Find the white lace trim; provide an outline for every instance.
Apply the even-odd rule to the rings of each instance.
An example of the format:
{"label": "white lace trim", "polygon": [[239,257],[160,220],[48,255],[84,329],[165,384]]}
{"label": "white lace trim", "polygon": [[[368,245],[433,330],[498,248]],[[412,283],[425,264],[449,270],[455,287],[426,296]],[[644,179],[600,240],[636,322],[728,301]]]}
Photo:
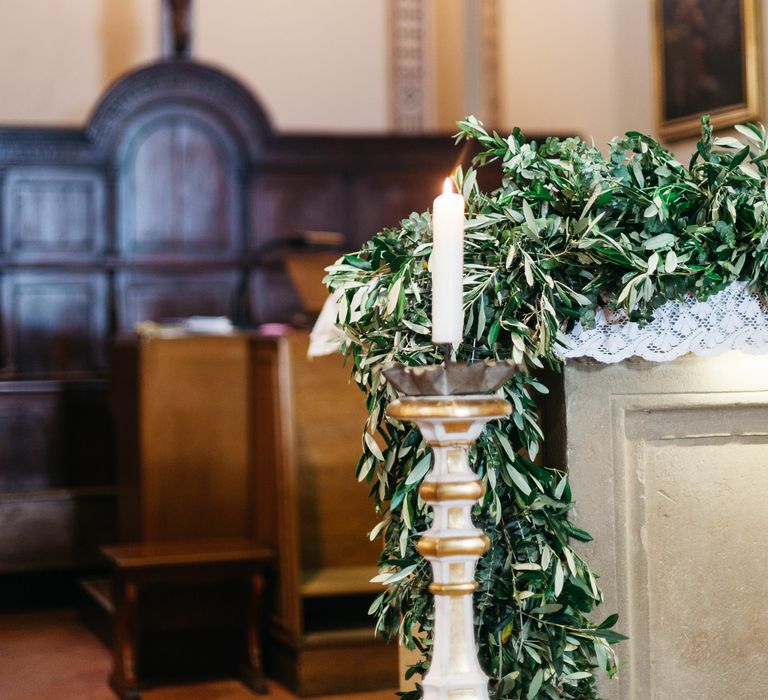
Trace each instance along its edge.
{"label": "white lace trim", "polygon": [[642,327],[628,320],[624,311],[598,310],[595,329],[583,329],[579,323],[568,336],[568,348],[562,345],[556,346],[556,354],[563,359],[589,356],[603,363],[615,363],[634,356],[653,361],[669,361],[690,352],[702,356],[710,356],[735,349],[754,354],[768,353],[768,311],[765,298],[748,292],[744,282],[734,282],[720,292],[699,303],[691,297],[683,301],[669,301],[654,312],[653,320]]}
{"label": "white lace trim", "polygon": [[[673,360],[689,352],[702,356],[710,356],[736,349],[752,354],[768,353],[768,304],[766,298],[748,292],[744,282],[734,282],[722,291],[700,302],[690,297],[684,301],[669,301],[655,311],[653,320],[643,326],[630,322],[624,312],[601,309],[597,312],[595,329],[585,329],[578,323],[567,337],[568,345],[555,346],[556,355],[561,359],[590,357],[604,363],[616,363],[631,357],[637,357],[657,362]],[[313,330],[309,356],[317,356],[338,351],[343,333],[334,324],[337,307],[337,298],[329,297]]]}

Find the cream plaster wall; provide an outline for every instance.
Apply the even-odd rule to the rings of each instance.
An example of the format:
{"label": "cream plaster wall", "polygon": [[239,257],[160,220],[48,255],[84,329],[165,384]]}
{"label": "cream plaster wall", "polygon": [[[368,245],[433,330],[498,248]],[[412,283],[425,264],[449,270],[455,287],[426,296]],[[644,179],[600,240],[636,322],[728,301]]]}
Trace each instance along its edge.
{"label": "cream plaster wall", "polygon": [[388,22],[387,0],[205,0],[197,0],[195,55],[199,58],[225,67],[246,83],[263,100],[276,126],[283,131],[385,131],[389,125],[387,32]]}
{"label": "cream plaster wall", "polygon": [[[384,132],[389,129],[388,0],[195,0],[195,56],[228,69],[247,84],[263,101],[278,129],[288,131]],[[499,0],[501,129],[521,126],[524,130],[578,133],[603,145],[610,137],[631,129],[655,131],[651,0]],[[0,0],[0,124],[18,123],[75,126],[83,123],[99,95],[116,76],[159,55],[159,0]],[[461,28],[454,25],[461,14],[462,0],[431,0],[438,15],[435,54],[443,65],[437,72],[436,111],[440,128],[447,129],[464,114],[466,101],[461,88]],[[684,158],[692,149],[692,142],[677,144],[674,149]],[[764,51],[764,83],[768,94],[768,51]],[[768,12],[763,13],[763,36],[768,36]]]}
{"label": "cream plaster wall", "polygon": [[[384,131],[388,126],[387,0],[195,0],[194,56],[224,68],[237,76],[261,98],[278,129],[286,131]],[[27,124],[77,126],[83,124],[99,95],[119,74],[160,57],[159,0],[0,0],[0,124]]]}
{"label": "cream plaster wall", "polygon": [[159,33],[155,0],[0,0],[0,123],[80,126],[104,88],[124,71],[157,55]]}
{"label": "cream plaster wall", "polygon": [[646,0],[585,0],[581,3],[562,0],[500,0],[502,41],[500,45],[501,119],[503,129],[519,126],[525,131],[544,131],[552,133],[577,133],[585,138],[593,137],[599,146],[613,136],[631,128],[652,132],[654,122],[652,70],[651,3]]}
{"label": "cream plaster wall", "polygon": [[[579,2],[564,0],[499,0],[501,17],[500,72],[501,125],[505,130],[519,125],[523,130],[556,133],[576,133],[585,138],[592,137],[601,148],[614,136],[632,129],[654,134],[656,130],[653,17],[654,0],[583,0]],[[677,156],[686,162],[695,148],[695,138],[671,145]],[[762,95],[768,95],[768,50],[763,50]],[[768,38],[768,12],[762,11],[761,37]]]}

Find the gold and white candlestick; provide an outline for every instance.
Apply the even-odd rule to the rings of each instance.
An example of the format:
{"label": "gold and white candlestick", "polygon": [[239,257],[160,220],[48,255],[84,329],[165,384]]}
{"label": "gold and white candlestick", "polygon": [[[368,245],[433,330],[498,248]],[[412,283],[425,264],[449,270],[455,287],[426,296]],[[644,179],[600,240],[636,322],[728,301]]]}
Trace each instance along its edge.
{"label": "gold and white candlestick", "polygon": [[[488,678],[479,665],[475,644],[473,594],[476,589],[475,570],[478,560],[489,548],[488,538],[472,523],[471,509],[483,497],[483,485],[469,466],[469,450],[488,421],[510,415],[511,406],[506,400],[479,392],[495,390],[515,372],[515,366],[503,363],[446,364],[427,368],[394,367],[384,371],[388,380],[403,393],[409,394],[389,404],[388,415],[398,420],[415,422],[434,453],[434,466],[420,487],[420,495],[434,510],[432,525],[417,544],[417,551],[431,563],[434,578],[429,590],[435,595],[434,635],[430,668],[422,682],[425,700],[488,700]],[[473,388],[476,393],[460,393]]]}

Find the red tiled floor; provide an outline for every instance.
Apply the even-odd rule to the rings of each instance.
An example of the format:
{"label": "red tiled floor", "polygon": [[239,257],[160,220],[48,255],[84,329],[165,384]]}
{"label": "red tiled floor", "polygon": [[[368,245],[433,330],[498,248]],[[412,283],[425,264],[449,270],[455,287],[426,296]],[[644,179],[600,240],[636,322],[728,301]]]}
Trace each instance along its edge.
{"label": "red tiled floor", "polygon": [[[115,696],[106,685],[111,662],[110,653],[93,634],[79,624],[75,613],[71,611],[39,612],[0,615],[0,699],[5,700],[115,700]],[[271,682],[268,696],[256,696],[238,682],[233,680],[180,686],[168,686],[149,689],[142,694],[143,700],[253,700],[259,697],[272,698],[276,700],[293,700],[294,696],[279,685]],[[392,700],[395,691],[385,691],[319,698],[315,700]]]}

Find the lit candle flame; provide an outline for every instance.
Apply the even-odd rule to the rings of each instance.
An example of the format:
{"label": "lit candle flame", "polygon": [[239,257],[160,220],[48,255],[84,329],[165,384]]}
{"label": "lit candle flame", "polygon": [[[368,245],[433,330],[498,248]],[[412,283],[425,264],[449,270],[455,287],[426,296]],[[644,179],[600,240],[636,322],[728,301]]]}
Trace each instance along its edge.
{"label": "lit candle flame", "polygon": [[443,194],[449,194],[453,193],[453,187],[451,181],[449,177],[446,177],[444,181],[443,188]]}

